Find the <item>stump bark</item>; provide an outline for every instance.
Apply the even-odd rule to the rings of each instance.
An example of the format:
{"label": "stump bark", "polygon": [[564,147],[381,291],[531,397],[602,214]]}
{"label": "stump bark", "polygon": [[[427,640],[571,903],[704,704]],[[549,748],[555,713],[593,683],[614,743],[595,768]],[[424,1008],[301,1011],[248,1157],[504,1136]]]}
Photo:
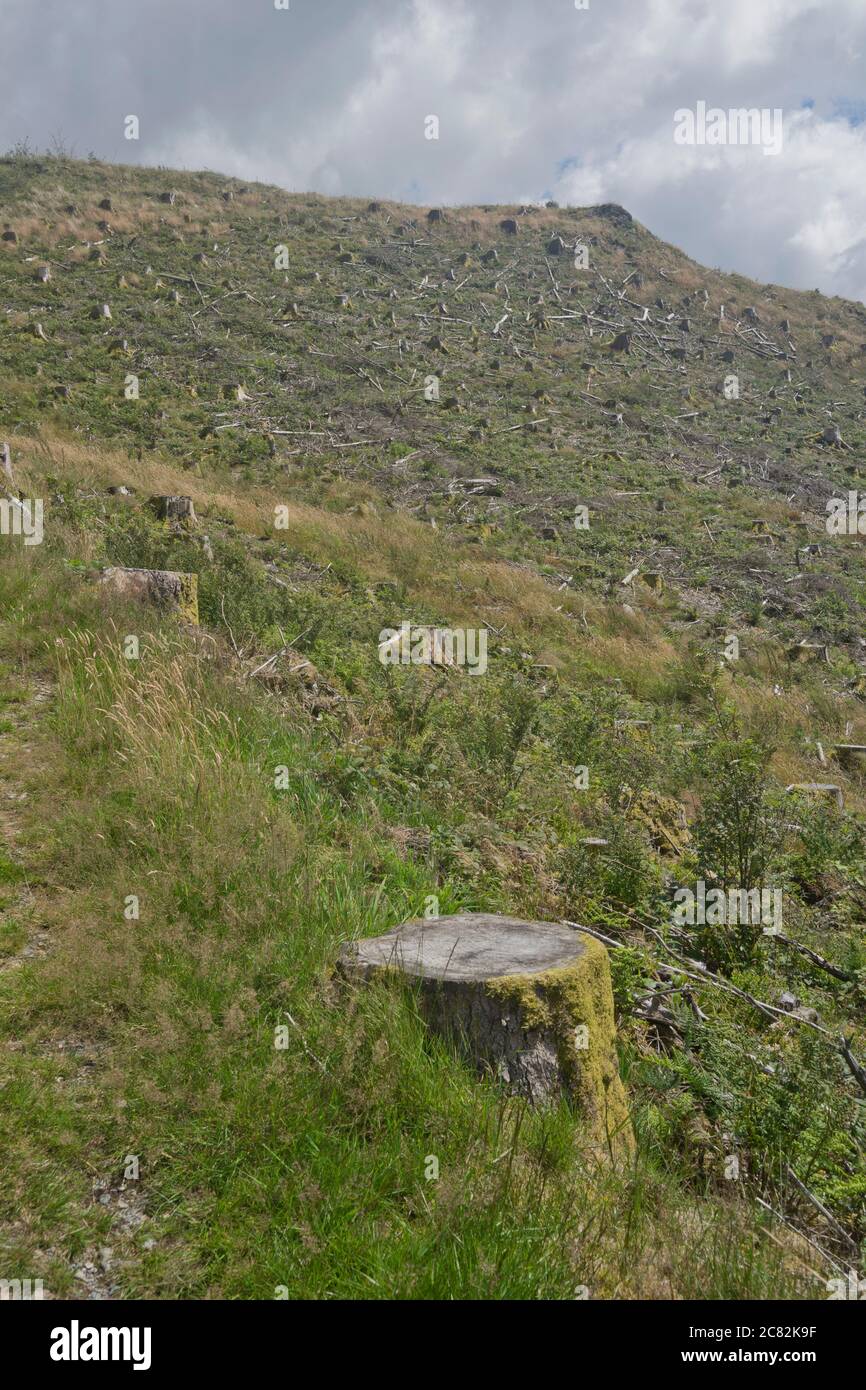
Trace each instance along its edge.
{"label": "stump bark", "polygon": [[536,1104],[566,1096],[575,1104],[595,1133],[618,1145],[633,1143],[626,1100],[617,1065],[613,998],[607,949],[595,939],[565,926],[485,914],[465,914],[436,919],[410,921],[382,936],[344,945],[337,968],[343,976],[362,982],[378,979],[409,981],[415,986],[421,1014],[431,1031],[449,1040],[480,1072],[498,1078],[508,1090]]}
{"label": "stump bark", "polygon": [[145,569],[110,567],[102,572],[101,583],[108,586],[123,597],[130,597],[153,603],[161,607],[176,609],[179,617],[189,623],[198,624],[198,574]]}
{"label": "stump bark", "polygon": [[170,495],[157,495],[150,498],[148,504],[160,520],[177,521],[189,526],[198,525],[192,498],[188,496]]}

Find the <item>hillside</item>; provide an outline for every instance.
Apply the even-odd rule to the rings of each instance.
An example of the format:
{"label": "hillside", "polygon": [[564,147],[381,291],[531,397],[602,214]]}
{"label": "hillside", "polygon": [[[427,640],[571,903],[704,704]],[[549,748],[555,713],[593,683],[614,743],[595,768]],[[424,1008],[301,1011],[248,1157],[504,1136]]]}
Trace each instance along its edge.
{"label": "hillside", "polygon": [[[83,163],[17,151],[0,160],[0,440],[10,442],[10,495],[46,499],[43,544],[0,535],[0,805],[0,1017],[6,1186],[0,1202],[0,1264],[33,1272],[55,1296],[382,1298],[812,1298],[860,1259],[866,1230],[864,969],[866,669],[863,539],[827,531],[827,503],[856,491],[866,435],[866,307],[704,269],[616,208],[425,208],[297,194],[208,175]],[[621,1061],[638,1147],[630,1160],[595,1154],[567,1106],[533,1111],[476,1078],[426,1034],[409,1000],[371,989],[347,1000],[331,978],[339,943],[422,914],[433,897],[440,912],[486,910],[581,924],[610,946]],[[781,893],[782,936],[674,921],[676,890],[698,883]],[[485,672],[380,662],[379,634],[409,621],[486,633]],[[170,569],[198,575],[199,629],[108,594],[95,580],[106,565]],[[158,520],[151,495],[190,496],[196,524]],[[288,1018],[292,1045],[277,1051],[273,1033]]]}

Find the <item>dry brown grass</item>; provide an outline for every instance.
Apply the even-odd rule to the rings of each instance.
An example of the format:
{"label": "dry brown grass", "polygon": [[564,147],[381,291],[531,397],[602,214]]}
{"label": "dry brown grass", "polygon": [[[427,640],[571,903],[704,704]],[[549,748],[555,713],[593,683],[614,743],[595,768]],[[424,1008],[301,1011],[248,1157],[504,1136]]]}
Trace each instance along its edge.
{"label": "dry brown grass", "polygon": [[397,529],[392,518],[339,513],[299,502],[287,502],[276,489],[247,484],[226,486],[183,469],[155,455],[133,460],[125,452],[47,435],[38,439],[18,438],[14,443],[16,478],[26,490],[36,491],[48,475],[68,477],[83,488],[97,490],[124,484],[135,488],[141,499],[154,494],[189,494],[200,513],[211,507],[230,518],[251,537],[271,532],[276,505],[288,507],[288,531],[277,531],[317,564],[346,560],[371,582],[399,577],[410,587],[415,603],[448,615],[454,623],[476,624],[480,618],[519,636],[539,652],[539,659],[561,665],[591,645],[593,665],[610,664],[612,671],[628,681],[660,673],[677,652],[650,614],[653,601],[646,599],[646,612],[631,619],[619,605],[559,590],[526,567],[482,555],[476,546],[454,544],[421,522],[403,516]]}

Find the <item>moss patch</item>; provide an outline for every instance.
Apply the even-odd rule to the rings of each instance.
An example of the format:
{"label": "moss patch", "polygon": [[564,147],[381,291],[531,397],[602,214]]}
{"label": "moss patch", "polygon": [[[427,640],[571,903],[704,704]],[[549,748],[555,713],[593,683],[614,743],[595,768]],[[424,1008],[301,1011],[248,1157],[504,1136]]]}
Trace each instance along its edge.
{"label": "moss patch", "polygon": [[179,615],[183,621],[198,625],[199,621],[198,596],[198,576],[195,572],[180,575],[181,587],[178,607]]}
{"label": "moss patch", "polygon": [[572,964],[538,974],[505,976],[486,982],[486,992],[517,1009],[527,1032],[544,1030],[554,1037],[561,1071],[568,1091],[591,1126],[613,1144],[632,1148],[633,1140],[626,1097],[617,1064],[615,1019],[608,952],[595,938],[581,937],[581,953]]}

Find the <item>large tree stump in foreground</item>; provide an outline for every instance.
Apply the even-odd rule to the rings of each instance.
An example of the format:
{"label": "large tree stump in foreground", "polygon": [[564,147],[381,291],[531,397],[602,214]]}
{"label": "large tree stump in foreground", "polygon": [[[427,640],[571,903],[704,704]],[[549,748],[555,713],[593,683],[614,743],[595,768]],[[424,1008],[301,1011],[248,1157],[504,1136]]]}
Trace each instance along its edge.
{"label": "large tree stump in foreground", "polygon": [[198,574],[146,569],[110,567],[102,571],[100,582],[125,598],[130,597],[149,602],[166,609],[174,609],[183,621],[198,625]]}
{"label": "large tree stump in foreground", "polygon": [[596,1132],[618,1142],[632,1143],[625,1093],[616,1065],[614,1009],[607,949],[599,941],[564,926],[484,914],[465,914],[430,920],[413,920],[384,935],[347,944],[340,952],[340,973],[358,980],[405,978],[416,985],[421,1012],[431,1030],[450,1039],[479,1070],[499,1078],[509,1089],[534,1103],[569,1095]]}

